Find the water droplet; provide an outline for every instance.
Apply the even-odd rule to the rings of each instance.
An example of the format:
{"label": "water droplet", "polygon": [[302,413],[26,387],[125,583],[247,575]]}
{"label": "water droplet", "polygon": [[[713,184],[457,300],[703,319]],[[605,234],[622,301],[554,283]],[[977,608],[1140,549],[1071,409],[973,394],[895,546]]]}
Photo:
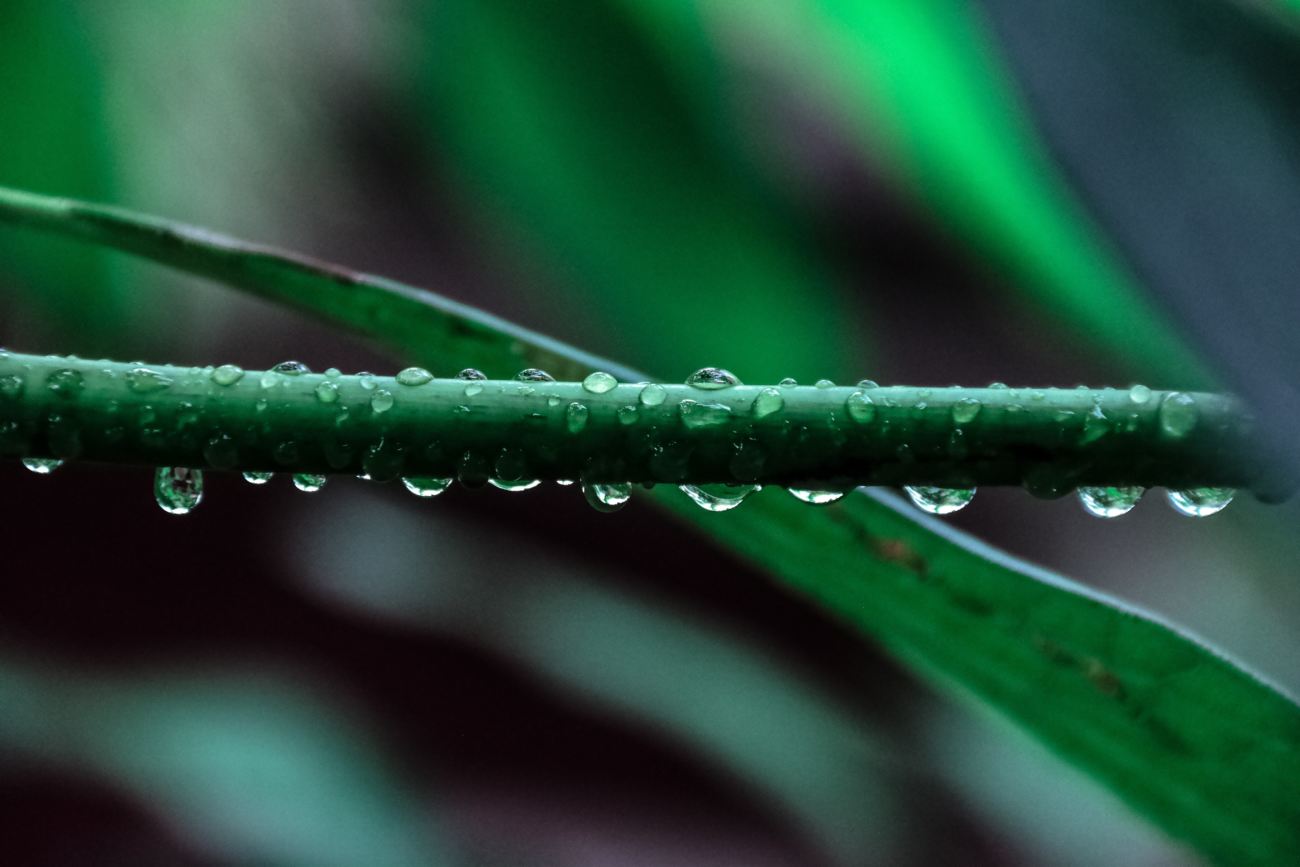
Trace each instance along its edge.
{"label": "water droplet", "polygon": [[768,387],[761,390],[756,396],[752,405],[753,417],[760,419],[781,411],[785,405],[785,400],[782,394],[776,388]]}
{"label": "water droplet", "polygon": [[562,403],[562,399],[557,395],[547,395],[547,405],[551,408],[556,408]]}
{"label": "water droplet", "polygon": [[511,492],[527,491],[538,486],[541,482],[534,478],[528,478],[528,468],[526,459],[521,449],[503,449],[495,463],[493,476],[488,480],[489,484],[499,489]]}
{"label": "water droplet", "polygon": [[418,477],[404,477],[401,482],[410,493],[422,498],[429,498],[439,495],[450,487],[452,478]]}
{"label": "water droplet", "polygon": [[716,403],[701,403],[688,399],[683,399],[679,405],[679,412],[685,426],[690,429],[700,429],[725,424],[729,419],[731,412],[730,408],[725,405]]}
{"label": "water droplet", "polygon": [[609,373],[598,371],[590,374],[582,381],[582,386],[585,390],[594,394],[603,394],[608,392],[615,388],[618,384],[617,379]]}
{"label": "water droplet", "polygon": [[246,372],[241,367],[231,364],[225,364],[215,368],[210,375],[211,381],[217,385],[223,387],[228,387],[233,385],[242,379]]}
{"label": "water droplet", "polygon": [[416,367],[408,367],[399,372],[396,376],[396,380],[398,384],[412,387],[422,385],[432,381],[434,377],[432,373],[424,368]]}
{"label": "water droplet", "polygon": [[373,391],[377,386],[377,382],[373,374],[369,372],[363,371],[357,374],[359,384],[364,390]]}
{"label": "water droplet", "polygon": [[777,385],[784,388],[797,387],[798,383],[794,378],[789,377],[785,377],[778,382]]}
{"label": "water droplet", "polygon": [[725,369],[710,367],[698,369],[685,380],[687,385],[704,390],[716,390],[728,388],[742,384],[738,377]]}
{"label": "water droplet", "polygon": [[1081,504],[1086,512],[1099,518],[1113,518],[1126,514],[1135,506],[1144,493],[1144,488],[1136,486],[1134,487],[1080,487],[1077,492]]}
{"label": "water droplet", "polygon": [[238,452],[235,442],[229,435],[220,434],[210,439],[204,449],[204,457],[208,464],[216,469],[227,470],[233,469],[238,463]]}
{"label": "water droplet", "polygon": [[1169,437],[1183,438],[1195,427],[1199,413],[1195,400],[1191,395],[1178,392],[1172,392],[1165,396],[1158,411],[1158,415],[1161,428]]}
{"label": "water droplet", "polygon": [[637,407],[633,405],[628,405],[619,408],[617,411],[617,417],[620,423],[624,425],[631,425],[636,423],[639,418],[639,413]]}
{"label": "water droplet", "polygon": [[297,376],[311,372],[308,366],[298,361],[290,360],[275,365],[271,370],[276,373],[286,376]]}
{"label": "water droplet", "polygon": [[[63,369],[51,373],[46,381],[47,388],[60,397],[68,399],[75,398],[84,388],[84,377],[79,371],[72,369]],[[171,380],[165,380],[164,385],[169,384]],[[131,374],[127,374],[130,380]],[[134,389],[134,382],[131,383]]]}
{"label": "water droplet", "polygon": [[465,397],[473,397],[483,393],[484,387],[479,381],[472,381],[465,386],[464,391]]}
{"label": "water droplet", "polygon": [[130,389],[137,393],[152,393],[166,388],[172,384],[172,379],[159,372],[143,367],[138,367],[131,370],[125,375]]}
{"label": "water droplet", "polygon": [[1215,514],[1225,508],[1233,499],[1236,493],[1235,489],[1229,488],[1206,487],[1184,490],[1171,490],[1167,492],[1168,501],[1175,510],[1182,514],[1195,517],[1203,517]]}
{"label": "water droplet", "polygon": [[982,408],[982,403],[977,399],[969,397],[961,399],[954,403],[951,409],[952,420],[957,424],[966,424],[972,422],[977,416]]}
{"label": "water droplet", "polygon": [[263,485],[269,482],[273,477],[274,473],[270,472],[251,471],[247,471],[242,474],[243,479],[250,484],[255,485]]}
{"label": "water droplet", "polygon": [[455,375],[457,379],[474,381],[477,380],[486,380],[487,376],[478,369],[470,368],[465,368]]}
{"label": "water droplet", "polygon": [[862,379],[857,383],[857,387],[864,389],[872,389],[879,388],[879,384],[875,381],[870,379]]}
{"label": "water droplet", "polygon": [[1009,387],[1005,382],[996,381],[989,384],[988,387],[991,390],[1005,390],[1009,388]]}
{"label": "water droplet", "polygon": [[1148,402],[1152,395],[1152,391],[1149,387],[1139,384],[1135,384],[1129,390],[1129,398],[1132,403],[1140,405]]}
{"label": "water droplet", "polygon": [[568,429],[571,433],[578,433],[585,428],[589,415],[589,410],[584,404],[575,401],[569,404],[566,410],[566,421]]}
{"label": "water droplet", "polygon": [[591,483],[583,482],[582,491],[589,504],[598,511],[609,513],[619,510],[631,499],[631,485],[627,483]]}
{"label": "water droplet", "polygon": [[876,408],[873,399],[862,391],[853,391],[846,400],[845,408],[848,415],[856,422],[860,424],[870,423],[876,416]]}
{"label": "water droplet", "polygon": [[556,380],[550,374],[542,370],[534,368],[528,368],[516,374],[515,379],[519,381],[532,382],[553,382]]}
{"label": "water droplet", "polygon": [[724,512],[739,506],[744,499],[759,489],[757,485],[708,484],[699,486],[687,485],[680,486],[680,490],[701,508],[713,512]]}
{"label": "water droplet", "polygon": [[554,483],[560,486],[571,486],[575,484],[575,480],[571,479],[557,479]]}
{"label": "water droplet", "polygon": [[39,458],[26,458],[22,460],[22,465],[30,471],[39,475],[49,475],[63,465],[64,461],[59,459]]}
{"label": "water droplet", "polygon": [[662,405],[668,397],[668,391],[664,386],[654,383],[646,385],[640,392],[638,399],[641,404],[647,407],[654,407]]}
{"label": "water droplet", "polygon": [[924,486],[906,486],[905,490],[915,505],[923,511],[937,515],[947,515],[962,509],[972,501],[976,493],[975,489],[958,489]]}
{"label": "water droplet", "polygon": [[330,367],[325,370],[324,375],[330,379],[337,379],[341,377],[341,371],[335,367]]}
{"label": "water droplet", "polygon": [[829,389],[835,387],[835,384],[831,379],[818,379],[814,384],[814,386],[819,389]]}
{"label": "water droplet", "polygon": [[314,390],[316,397],[321,403],[330,404],[337,402],[339,395],[339,389],[336,383],[328,381],[323,381],[318,384]]}
{"label": "water droplet", "polygon": [[203,475],[201,470],[178,467],[160,467],[156,470],[154,488],[156,501],[165,512],[175,515],[186,515],[200,504],[203,494]]}
{"label": "water droplet", "polygon": [[788,488],[788,492],[797,499],[803,502],[814,505],[826,505],[838,501],[846,495],[848,491],[838,490],[823,490]]}
{"label": "water droplet", "polygon": [[325,475],[300,473],[292,475],[292,483],[297,490],[307,493],[314,493],[319,491],[326,485],[327,479]]}
{"label": "water droplet", "polygon": [[384,413],[393,407],[394,403],[393,395],[385,389],[380,389],[375,391],[371,398],[370,403],[371,408],[374,413]]}
{"label": "water droplet", "polygon": [[23,378],[19,375],[13,374],[0,377],[0,397],[8,399],[15,399],[22,395],[25,384]]}

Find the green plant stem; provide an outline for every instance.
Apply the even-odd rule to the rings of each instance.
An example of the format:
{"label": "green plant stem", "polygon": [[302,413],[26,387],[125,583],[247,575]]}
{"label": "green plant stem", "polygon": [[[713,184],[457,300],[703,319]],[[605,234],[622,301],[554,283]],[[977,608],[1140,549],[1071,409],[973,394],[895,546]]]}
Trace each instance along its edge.
{"label": "green plant stem", "polygon": [[[1240,404],[1220,395],[1152,392],[1138,403],[1129,390],[887,387],[733,386],[712,391],[682,384],[623,384],[598,394],[575,382],[439,379],[409,386],[392,377],[248,371],[232,384],[220,385],[212,370],[6,353],[0,359],[0,456],[74,458],[101,462],[308,473],[365,472],[378,479],[411,476],[459,477],[470,484],[489,480],[555,479],[672,484],[751,483],[830,488],[864,485],[932,485],[946,487],[1022,485],[1043,496],[1061,495],[1080,485],[1262,488],[1267,472]],[[765,394],[767,413],[757,411],[759,395]],[[645,404],[649,393],[663,397],[662,403]]]}

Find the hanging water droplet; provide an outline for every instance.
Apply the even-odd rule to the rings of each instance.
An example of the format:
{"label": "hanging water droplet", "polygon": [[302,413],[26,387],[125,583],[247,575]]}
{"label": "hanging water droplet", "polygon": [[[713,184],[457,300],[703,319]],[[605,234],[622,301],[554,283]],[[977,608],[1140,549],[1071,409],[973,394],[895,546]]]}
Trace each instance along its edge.
{"label": "hanging water droplet", "polygon": [[536,487],[541,483],[538,479],[528,477],[528,468],[526,458],[521,450],[508,448],[502,451],[495,462],[493,475],[488,481],[493,487],[510,492],[526,491]]}
{"label": "hanging water droplet", "polygon": [[978,415],[982,408],[982,403],[977,399],[969,397],[961,399],[954,403],[951,409],[952,420],[957,424],[966,424],[972,422]]}
{"label": "hanging water droplet", "polygon": [[725,369],[710,367],[698,369],[686,379],[685,383],[695,388],[706,390],[716,390],[728,388],[742,384],[738,377]]}
{"label": "hanging water droplet", "polygon": [[1171,437],[1181,438],[1187,435],[1195,426],[1198,419],[1199,411],[1194,398],[1190,395],[1178,392],[1170,392],[1162,401],[1158,411],[1160,426],[1164,433]]}
{"label": "hanging water droplet", "polygon": [[631,487],[629,483],[591,483],[583,482],[582,491],[588,502],[592,507],[601,512],[612,513],[622,508],[631,499]]}
{"label": "hanging water droplet", "polygon": [[761,390],[754,399],[752,407],[753,415],[757,420],[779,412],[785,407],[785,400],[782,394],[776,388],[768,387]]}
{"label": "hanging water droplet", "polygon": [[870,423],[876,417],[876,407],[872,398],[862,391],[853,391],[845,401],[845,410],[852,420],[860,424]]}
{"label": "hanging water droplet", "polygon": [[724,512],[739,506],[744,499],[759,489],[757,485],[708,484],[699,486],[689,485],[680,486],[680,490],[701,508],[711,512]]}
{"label": "hanging water droplet", "polygon": [[654,407],[662,405],[668,397],[668,391],[663,385],[652,383],[644,386],[641,391],[638,398],[639,402],[644,406],[649,407]]}
{"label": "hanging water droplet", "polygon": [[1121,516],[1132,510],[1144,493],[1144,488],[1136,486],[1134,487],[1080,487],[1077,492],[1080,503],[1086,512],[1099,518],[1112,518]]}
{"label": "hanging water droplet", "polygon": [[212,371],[210,375],[211,381],[217,385],[223,387],[228,387],[233,385],[242,379],[246,372],[241,367],[231,364],[223,364]]}
{"label": "hanging water droplet", "polygon": [[392,393],[385,389],[378,389],[371,397],[370,404],[372,411],[377,414],[386,412],[394,406],[394,399]]}
{"label": "hanging water droplet", "polygon": [[726,423],[730,417],[731,411],[728,406],[716,403],[701,403],[688,399],[683,399],[679,405],[679,412],[685,426],[690,429],[699,429],[721,425]]}
{"label": "hanging water droplet", "polygon": [[145,367],[137,367],[129,371],[126,375],[129,387],[135,393],[149,393],[159,391],[166,388],[172,384],[172,379],[164,374]]}
{"label": "hanging water droplet", "polygon": [[787,488],[788,492],[797,499],[803,502],[814,505],[826,505],[842,499],[848,492],[843,490],[823,490],[792,488]]}
{"label": "hanging water droplet", "polygon": [[186,515],[200,504],[203,494],[203,475],[201,470],[179,467],[160,467],[156,470],[154,487],[156,502],[165,512],[175,515]]}
{"label": "hanging water droplet", "polygon": [[617,379],[610,374],[600,371],[596,371],[587,376],[582,382],[582,386],[585,390],[594,394],[603,394],[608,392],[615,388],[618,384]]}
{"label": "hanging water droplet", "polygon": [[928,486],[906,486],[905,490],[914,504],[923,511],[937,515],[947,515],[962,509],[972,501],[976,492],[974,488],[966,489],[945,488]]}
{"label": "hanging water droplet", "polygon": [[242,474],[242,478],[250,484],[259,486],[268,483],[273,477],[274,473],[270,472],[254,471],[247,471]]}
{"label": "hanging water droplet", "polygon": [[419,386],[431,382],[434,378],[433,374],[429,371],[420,367],[408,367],[399,372],[395,378],[398,384],[411,387]]}
{"label": "hanging water droplet", "polygon": [[292,475],[292,483],[297,490],[307,493],[314,493],[319,491],[326,485],[327,479],[325,475],[300,473]]}
{"label": "hanging water droplet", "polygon": [[330,404],[337,402],[339,395],[339,389],[336,383],[329,381],[323,381],[318,384],[314,390],[316,397],[321,403]]}
{"label": "hanging water droplet", "polygon": [[1129,390],[1128,394],[1131,402],[1139,405],[1147,403],[1150,399],[1152,395],[1152,391],[1149,387],[1139,384],[1135,384]]}
{"label": "hanging water droplet", "polygon": [[542,370],[534,368],[528,368],[516,374],[515,379],[519,381],[532,382],[555,382],[555,379],[548,373]]}
{"label": "hanging water droplet", "polygon": [[271,370],[282,375],[293,377],[312,372],[308,366],[298,361],[290,360],[276,364]]}
{"label": "hanging water droplet", "polygon": [[39,475],[49,475],[63,465],[64,461],[59,459],[43,458],[26,458],[22,460],[22,465],[30,471]]}
{"label": "hanging water droplet", "polygon": [[781,388],[797,387],[798,383],[794,378],[786,377],[780,380],[777,384]]}
{"label": "hanging water droplet", "polygon": [[16,399],[23,393],[25,384],[24,380],[21,375],[15,374],[0,376],[0,397],[7,399]]}
{"label": "hanging water droplet", "polygon": [[452,478],[418,477],[404,477],[402,482],[406,489],[416,496],[423,498],[429,498],[439,495],[452,484]]}
{"label": "hanging water droplet", "polygon": [[589,415],[589,410],[584,404],[575,401],[569,404],[566,410],[566,424],[569,431],[574,434],[578,433],[584,429],[587,423]]}
{"label": "hanging water droplet", "polygon": [[[51,373],[46,381],[47,388],[61,398],[70,399],[74,398],[80,394],[84,387],[84,377],[79,371],[72,369],[63,369]],[[171,380],[165,380],[164,384],[169,384]],[[132,376],[128,373],[128,379]]]}
{"label": "hanging water droplet", "polygon": [[818,379],[814,384],[814,386],[819,389],[829,389],[835,387],[835,384],[831,379]]}
{"label": "hanging water droplet", "polygon": [[1171,490],[1167,492],[1168,501],[1177,512],[1194,517],[1203,517],[1213,515],[1225,508],[1234,499],[1236,492],[1234,488],[1204,487],[1184,490]]}

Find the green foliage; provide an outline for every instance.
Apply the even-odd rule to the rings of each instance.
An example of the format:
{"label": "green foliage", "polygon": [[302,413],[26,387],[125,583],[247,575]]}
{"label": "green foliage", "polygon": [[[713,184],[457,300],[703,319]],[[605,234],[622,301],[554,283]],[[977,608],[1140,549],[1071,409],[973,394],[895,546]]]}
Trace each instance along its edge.
{"label": "green foliage", "polygon": [[[702,512],[675,494],[655,489],[653,499],[690,525],[870,636],[927,677],[995,708],[1112,788],[1129,803],[1214,859],[1236,863],[1284,863],[1300,857],[1300,813],[1291,794],[1300,766],[1300,710],[1291,699],[1201,643],[1144,614],[1048,573],[1026,566],[941,525],[902,509],[891,495],[856,494],[823,511],[783,498],[763,497],[726,516]],[[23,215],[47,229],[148,255],[241,288],[279,296],[380,340],[393,322],[393,348],[415,363],[465,357],[491,361],[496,369],[515,366],[524,353],[542,353],[576,367],[622,368],[516,330],[499,332],[497,321],[416,290],[331,270],[320,271],[195,232],[116,212],[108,216],[80,205],[55,205],[9,193],[4,211],[11,219]],[[403,325],[420,304],[428,338],[413,352],[415,326]]]}

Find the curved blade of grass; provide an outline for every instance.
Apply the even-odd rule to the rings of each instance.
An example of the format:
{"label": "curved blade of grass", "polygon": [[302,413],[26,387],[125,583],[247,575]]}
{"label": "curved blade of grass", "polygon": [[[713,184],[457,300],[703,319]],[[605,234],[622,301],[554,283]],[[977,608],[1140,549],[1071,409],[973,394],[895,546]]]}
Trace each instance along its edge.
{"label": "curved blade of grass", "polygon": [[[1045,571],[1023,564],[939,523],[900,507],[895,497],[872,494],[852,496],[827,509],[815,509],[769,492],[724,515],[702,512],[674,491],[658,488],[653,498],[685,521],[871,636],[924,675],[995,708],[1074,763],[1093,774],[1139,811],[1217,861],[1254,864],[1291,863],[1300,858],[1300,801],[1293,796],[1300,773],[1300,707],[1290,698],[1211,648],[1154,618]],[[546,363],[569,374],[596,365],[636,380],[640,375],[414,288],[275,253],[189,228],[84,205],[0,190],[0,221],[35,225],[58,234],[126,250],[287,303],[382,341],[411,361],[431,365],[462,357],[494,371],[524,363]]]}

